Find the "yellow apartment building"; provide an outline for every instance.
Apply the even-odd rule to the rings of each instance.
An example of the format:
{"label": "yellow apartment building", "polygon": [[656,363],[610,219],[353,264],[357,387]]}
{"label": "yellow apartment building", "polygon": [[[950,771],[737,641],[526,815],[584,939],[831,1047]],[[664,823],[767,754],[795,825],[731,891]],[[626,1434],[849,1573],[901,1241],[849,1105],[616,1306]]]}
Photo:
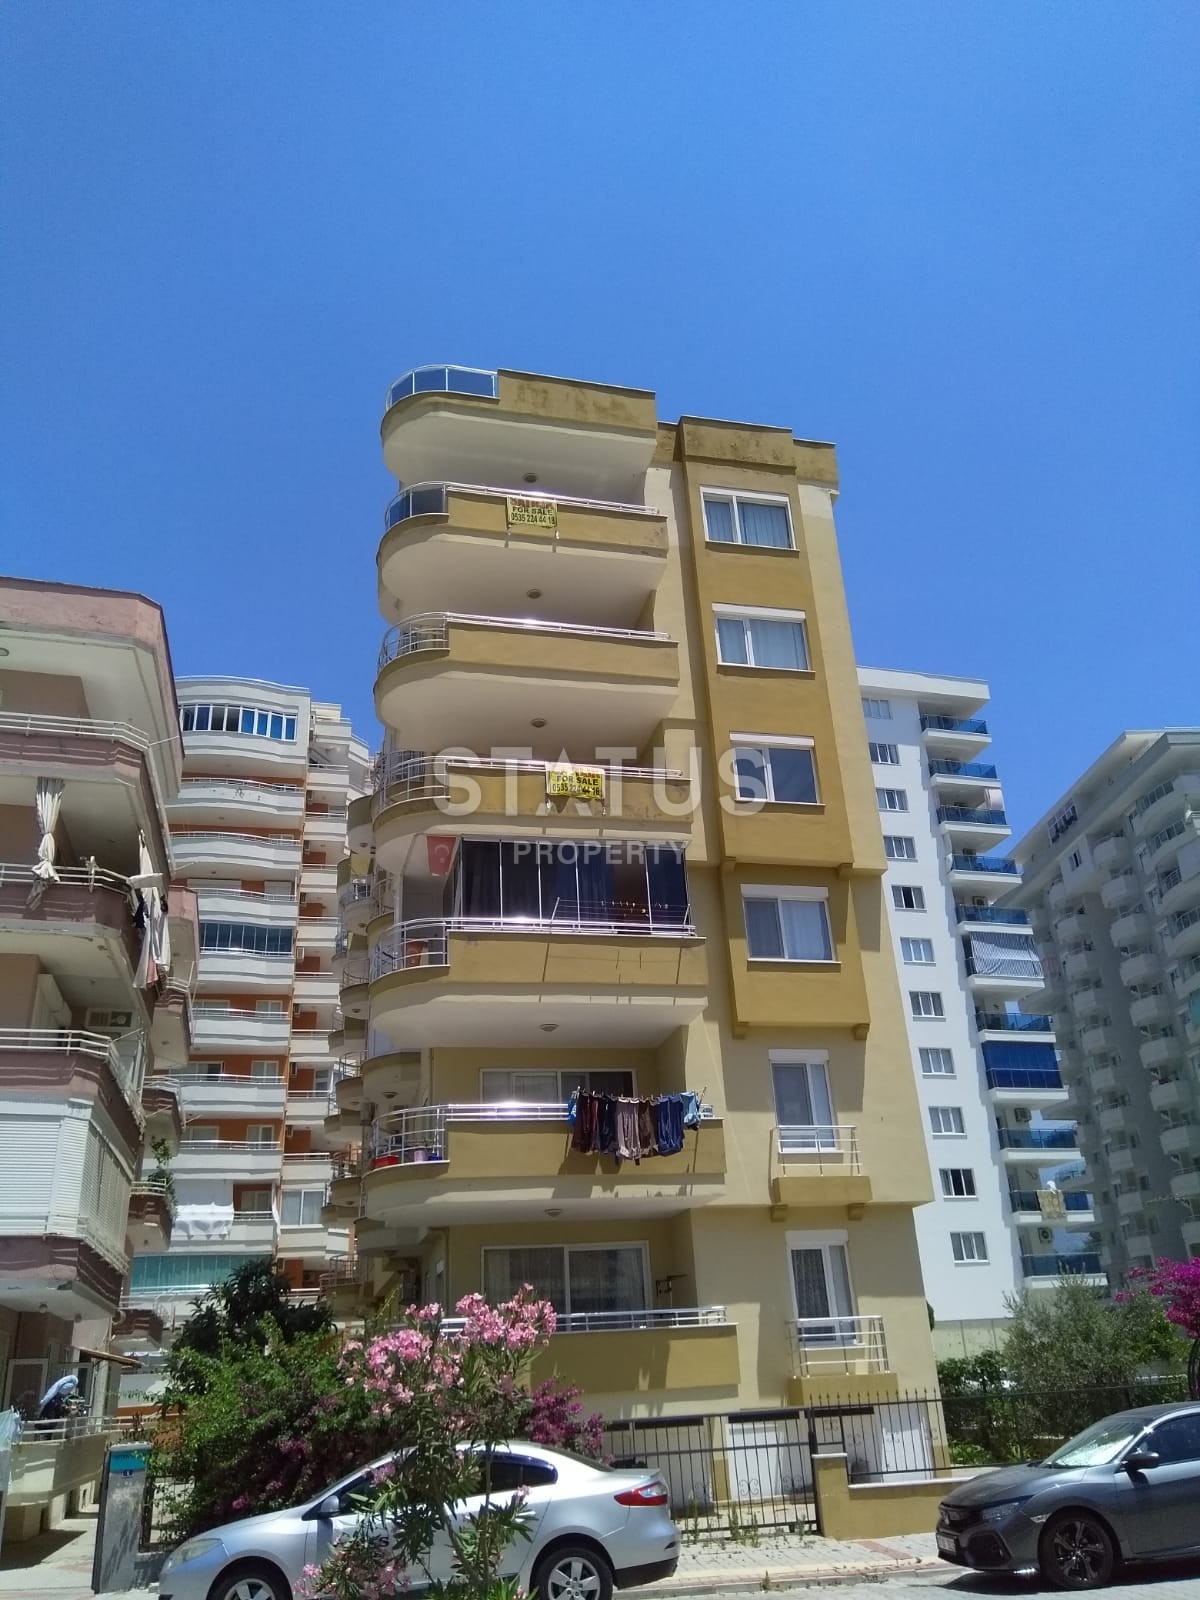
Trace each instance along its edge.
{"label": "yellow apartment building", "polygon": [[327,1129],[347,1153],[325,1217],[354,1224],[355,1263],[343,1315],[386,1293],[452,1302],[471,1290],[499,1298],[527,1280],[556,1304],[559,1328],[536,1372],[577,1383],[605,1418],[677,1418],[932,1390],[935,1375],[913,1214],[932,1194],[883,899],[884,854],[837,547],[835,449],[775,427],[697,418],[660,422],[652,392],[514,372],[437,367],[410,372],[391,389],[381,428],[385,463],[402,488],[386,512],[377,587],[385,625],[374,698],[387,733],[370,794],[351,805],[339,960],[346,1064]]}

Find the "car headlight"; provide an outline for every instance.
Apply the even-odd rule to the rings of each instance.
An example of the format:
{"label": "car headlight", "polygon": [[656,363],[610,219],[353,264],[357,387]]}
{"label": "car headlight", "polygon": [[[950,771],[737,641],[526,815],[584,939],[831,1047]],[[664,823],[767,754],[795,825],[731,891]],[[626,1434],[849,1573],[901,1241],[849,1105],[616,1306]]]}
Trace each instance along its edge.
{"label": "car headlight", "polygon": [[992,1522],[1004,1520],[1011,1515],[1019,1510],[1025,1503],[1025,1499],[1017,1499],[984,1508],[980,1513],[982,1520]]}
{"label": "car headlight", "polygon": [[215,1550],[222,1547],[222,1539],[215,1537],[198,1537],[184,1543],[169,1557],[164,1567],[164,1571],[195,1561]]}

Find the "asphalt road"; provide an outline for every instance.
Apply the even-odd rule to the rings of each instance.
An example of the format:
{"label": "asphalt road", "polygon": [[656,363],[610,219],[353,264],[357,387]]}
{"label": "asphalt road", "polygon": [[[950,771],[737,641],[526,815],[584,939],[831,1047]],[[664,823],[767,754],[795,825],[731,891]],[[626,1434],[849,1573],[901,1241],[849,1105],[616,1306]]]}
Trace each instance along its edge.
{"label": "asphalt road", "polygon": [[[1050,1588],[1035,1580],[988,1578],[947,1566],[944,1572],[906,1576],[886,1577],[870,1581],[836,1585],[830,1600],[1039,1600],[1039,1596],[1061,1600],[1065,1591]],[[1104,1590],[1093,1591],[1099,1597],[1110,1596],[1112,1600],[1200,1600],[1200,1560],[1185,1564],[1124,1569],[1113,1584]],[[720,1594],[730,1600],[763,1600],[764,1590],[733,1583]],[[810,1589],[832,1587],[828,1585],[813,1585]]]}

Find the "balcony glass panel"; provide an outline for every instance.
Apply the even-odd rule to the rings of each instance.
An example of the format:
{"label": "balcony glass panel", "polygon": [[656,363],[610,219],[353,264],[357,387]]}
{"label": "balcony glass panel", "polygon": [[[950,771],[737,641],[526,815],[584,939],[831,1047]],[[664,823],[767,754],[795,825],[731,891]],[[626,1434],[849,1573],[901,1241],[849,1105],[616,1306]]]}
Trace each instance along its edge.
{"label": "balcony glass panel", "polygon": [[399,400],[415,393],[444,392],[495,398],[497,394],[498,374],[493,371],[448,365],[432,365],[410,370],[391,385],[387,393],[385,409],[389,409]]}
{"label": "balcony glass panel", "polygon": [[1016,877],[1021,873],[1017,863],[1002,858],[975,856],[964,854],[956,854],[951,857],[951,865],[954,870],[987,873]]}
{"label": "balcony glass panel", "polygon": [[942,715],[922,715],[920,720],[922,731],[936,731],[953,732],[986,736],[988,732],[986,720],[970,718],[963,719]]}

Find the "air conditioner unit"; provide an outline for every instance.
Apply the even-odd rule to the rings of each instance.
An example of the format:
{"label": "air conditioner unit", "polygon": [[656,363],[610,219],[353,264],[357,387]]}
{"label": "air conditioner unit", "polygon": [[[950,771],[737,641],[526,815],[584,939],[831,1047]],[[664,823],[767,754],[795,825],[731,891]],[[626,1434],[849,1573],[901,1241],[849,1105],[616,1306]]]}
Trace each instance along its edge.
{"label": "air conditioner unit", "polygon": [[1023,1124],[1029,1124],[1032,1120],[1032,1113],[1028,1108],[1022,1107],[1016,1107],[1013,1113],[1014,1121]]}
{"label": "air conditioner unit", "polygon": [[117,1035],[131,1031],[134,1025],[134,1017],[132,1011],[121,1011],[93,1008],[85,1013],[85,1030],[100,1033],[110,1033]]}
{"label": "air conditioner unit", "polygon": [[1045,1227],[1039,1227],[1037,1230],[1037,1237],[1039,1242],[1045,1244],[1049,1244],[1053,1242],[1053,1230]]}

